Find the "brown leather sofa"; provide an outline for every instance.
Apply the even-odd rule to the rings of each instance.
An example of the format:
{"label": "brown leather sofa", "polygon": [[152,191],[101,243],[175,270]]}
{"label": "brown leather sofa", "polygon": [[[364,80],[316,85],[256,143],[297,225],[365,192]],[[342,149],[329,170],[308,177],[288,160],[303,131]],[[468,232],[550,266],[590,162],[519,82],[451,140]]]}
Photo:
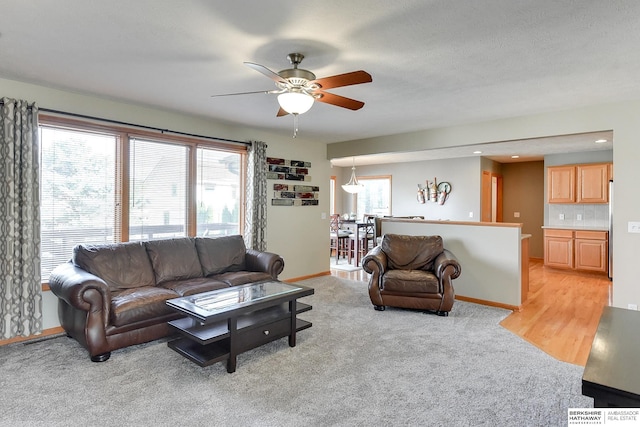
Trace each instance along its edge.
{"label": "brown leather sofa", "polygon": [[58,298],[58,314],[61,325],[69,336],[75,339],[88,350],[92,361],[99,362],[107,360],[113,350],[157,339],[171,334],[167,322],[183,316],[170,309],[165,302],[169,299],[264,280],[276,280],[284,267],[284,261],[279,255],[247,249],[241,235],[212,238],[182,238],[99,245],[77,245],[70,261],[54,269],[49,278],[50,289]]}
{"label": "brown leather sofa", "polygon": [[461,267],[454,255],[443,247],[443,242],[441,236],[415,236],[384,234],[380,245],[370,251],[362,261],[363,269],[370,274],[369,295],[374,308],[381,311],[387,306],[433,311],[442,316],[447,316],[453,305],[455,296],[452,280],[460,275]]}

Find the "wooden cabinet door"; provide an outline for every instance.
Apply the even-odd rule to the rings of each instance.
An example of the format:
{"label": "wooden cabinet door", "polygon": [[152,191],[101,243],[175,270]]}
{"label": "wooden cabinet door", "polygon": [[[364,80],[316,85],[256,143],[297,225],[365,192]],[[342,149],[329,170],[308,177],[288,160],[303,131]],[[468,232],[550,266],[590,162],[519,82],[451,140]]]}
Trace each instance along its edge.
{"label": "wooden cabinet door", "polygon": [[575,182],[576,169],[575,166],[556,166],[547,168],[547,197],[548,203],[575,203],[576,199],[575,194],[576,187]]}
{"label": "wooden cabinet door", "polygon": [[607,272],[608,255],[607,232],[587,231],[576,231],[575,237],[575,268],[579,270],[587,270],[597,272]]}
{"label": "wooden cabinet door", "polygon": [[573,236],[572,231],[564,230],[545,230],[544,243],[544,264],[550,267],[572,269],[574,266],[574,261]]}
{"label": "wooden cabinet door", "polygon": [[609,164],[590,164],[588,165],[580,165],[576,167],[577,175],[577,195],[576,199],[577,203],[608,203],[608,186],[610,171]]}
{"label": "wooden cabinet door", "polygon": [[575,268],[579,270],[585,270],[601,272],[607,272],[607,245],[606,241],[575,239],[575,248],[576,252],[575,263],[576,261]]}

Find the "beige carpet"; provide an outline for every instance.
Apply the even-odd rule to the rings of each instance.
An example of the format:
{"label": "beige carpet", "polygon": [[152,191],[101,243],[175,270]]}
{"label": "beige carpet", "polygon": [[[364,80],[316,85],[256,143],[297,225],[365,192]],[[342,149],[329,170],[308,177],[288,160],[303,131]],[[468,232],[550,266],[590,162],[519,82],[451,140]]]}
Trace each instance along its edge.
{"label": "beige carpet", "polygon": [[592,400],[581,395],[581,367],[557,361],[498,325],[509,311],[457,301],[448,318],[392,308],[378,313],[367,298],[366,283],[325,276],[302,282],[317,289],[315,295],[304,298],[314,309],[299,316],[314,323],[312,328],[300,332],[295,348],[290,348],[285,338],[240,355],[236,373],[228,374],[222,362],[203,369],[168,348],[165,339],[116,351],[106,363],[91,363],[86,351],[71,339],[60,337],[35,343],[0,347],[0,426],[154,426],[177,425],[208,426],[514,426],[566,426],[567,408],[592,406]]}

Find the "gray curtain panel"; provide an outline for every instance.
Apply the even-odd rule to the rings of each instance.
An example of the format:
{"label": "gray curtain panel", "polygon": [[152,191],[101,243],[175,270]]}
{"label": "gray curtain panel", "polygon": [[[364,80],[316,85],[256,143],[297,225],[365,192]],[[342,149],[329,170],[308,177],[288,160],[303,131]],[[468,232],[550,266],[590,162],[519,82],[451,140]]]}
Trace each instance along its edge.
{"label": "gray curtain panel", "polygon": [[40,259],[40,226],[38,113],[37,106],[21,100],[2,98],[0,102],[0,158],[2,178],[0,182],[0,295],[0,339],[29,336],[42,332],[42,301]]}
{"label": "gray curtain panel", "polygon": [[266,251],[267,183],[266,143],[259,141],[252,141],[251,145],[248,149],[248,159],[246,187],[245,191],[246,197],[246,204],[244,237],[247,247],[257,250]]}

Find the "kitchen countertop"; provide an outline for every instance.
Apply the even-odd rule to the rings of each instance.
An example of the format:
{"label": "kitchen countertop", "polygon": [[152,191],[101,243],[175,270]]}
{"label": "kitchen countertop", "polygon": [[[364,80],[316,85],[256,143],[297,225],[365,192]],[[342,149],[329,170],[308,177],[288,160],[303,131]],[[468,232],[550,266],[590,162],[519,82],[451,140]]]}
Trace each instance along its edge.
{"label": "kitchen countertop", "polygon": [[593,231],[609,231],[608,228],[604,227],[590,226],[576,226],[566,225],[559,226],[543,225],[542,228],[545,229],[563,229],[570,230]]}

